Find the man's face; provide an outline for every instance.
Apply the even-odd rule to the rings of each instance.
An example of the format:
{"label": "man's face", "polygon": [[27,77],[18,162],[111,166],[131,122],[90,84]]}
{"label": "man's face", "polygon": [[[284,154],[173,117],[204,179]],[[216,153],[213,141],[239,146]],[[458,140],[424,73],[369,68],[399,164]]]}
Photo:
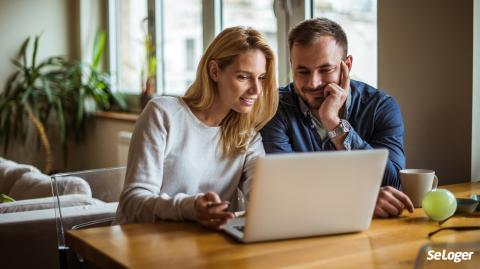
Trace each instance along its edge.
{"label": "man's face", "polygon": [[[343,48],[339,46],[334,38],[329,36],[322,36],[311,44],[307,46],[304,46],[294,43],[291,50],[291,65],[293,73],[294,87],[296,92],[305,102],[311,109],[318,109],[325,99],[324,92],[324,87],[330,83],[340,84],[341,68],[341,63],[343,55]],[[351,69],[352,57],[348,56],[345,61],[349,70]]]}

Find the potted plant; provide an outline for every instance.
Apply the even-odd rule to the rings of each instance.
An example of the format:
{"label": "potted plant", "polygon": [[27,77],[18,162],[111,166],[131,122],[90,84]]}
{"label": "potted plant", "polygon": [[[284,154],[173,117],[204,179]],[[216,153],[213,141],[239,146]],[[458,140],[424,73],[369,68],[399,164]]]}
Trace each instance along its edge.
{"label": "potted plant", "polygon": [[107,74],[97,69],[102,56],[105,39],[104,34],[99,33],[97,37],[94,46],[92,65],[80,62],[68,62],[62,56],[50,57],[41,62],[37,62],[37,54],[40,36],[35,36],[32,55],[28,58],[27,49],[31,38],[26,39],[22,45],[17,59],[11,61],[18,68],[8,79],[4,90],[0,95],[0,141],[3,145],[5,153],[8,149],[11,139],[18,139],[25,144],[28,126],[34,127],[45,155],[45,161],[43,171],[48,174],[52,168],[53,161],[49,138],[46,130],[49,125],[47,121],[51,120],[58,123],[58,133],[62,143],[65,156],[67,138],[73,133],[79,138],[85,131],[86,122],[89,116],[98,109],[109,109],[113,103],[124,110],[125,104],[121,96],[113,94],[110,90],[110,83]]}

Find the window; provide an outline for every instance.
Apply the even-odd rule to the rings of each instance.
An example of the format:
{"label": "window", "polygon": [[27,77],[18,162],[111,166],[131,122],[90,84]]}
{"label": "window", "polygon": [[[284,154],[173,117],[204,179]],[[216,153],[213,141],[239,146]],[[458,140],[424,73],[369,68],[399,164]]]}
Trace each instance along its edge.
{"label": "window", "polygon": [[181,3],[177,0],[164,0],[163,3],[162,31],[163,29],[161,48],[163,51],[164,59],[162,68],[163,72],[163,83],[157,83],[162,89],[156,91],[159,93],[169,95],[183,95],[191,83],[195,78],[196,68],[203,51],[203,46],[200,45],[203,43],[202,10],[202,0],[182,0]]}
{"label": "window", "polygon": [[114,37],[116,44],[111,56],[115,57],[112,68],[117,73],[111,78],[117,78],[113,81],[113,87],[118,90],[129,93],[139,93],[143,82],[142,74],[146,71],[144,66],[146,65],[147,49],[145,45],[145,39],[148,32],[147,30],[148,26],[146,21],[147,15],[147,0],[140,1],[136,0],[121,0],[113,2],[113,9],[117,15],[114,16],[115,24],[115,33]]}
{"label": "window", "polygon": [[336,21],[345,29],[349,42],[349,53],[354,56],[352,78],[362,80],[376,87],[377,82],[377,57],[376,0],[306,0],[302,1],[292,0],[277,1],[271,0],[181,0],[109,0],[110,28],[114,30],[109,39],[117,42],[110,42],[110,69],[114,88],[124,92],[139,94],[145,82],[150,61],[147,56],[149,50],[145,42],[147,36],[151,39],[155,53],[156,90],[158,94],[171,95],[183,95],[195,78],[197,65],[205,47],[222,29],[233,26],[252,26],[264,34],[277,57],[279,85],[284,85],[289,82],[290,73],[289,68],[287,37],[288,30],[302,20],[314,16],[327,17]]}
{"label": "window", "polygon": [[342,26],[347,35],[349,50],[349,54],[353,56],[353,64],[351,74],[351,78],[361,80],[371,85],[376,87],[377,83],[377,0],[314,0],[314,17],[325,17],[334,20]]}
{"label": "window", "polygon": [[234,26],[248,26],[253,27],[265,35],[266,39],[276,55],[277,55],[277,23],[273,9],[273,0],[223,0],[222,5],[223,10],[222,19],[222,29]]}
{"label": "window", "polygon": [[186,69],[190,71],[195,70],[195,39],[191,39],[191,38],[185,40],[186,44],[186,53],[185,51],[186,59]]}

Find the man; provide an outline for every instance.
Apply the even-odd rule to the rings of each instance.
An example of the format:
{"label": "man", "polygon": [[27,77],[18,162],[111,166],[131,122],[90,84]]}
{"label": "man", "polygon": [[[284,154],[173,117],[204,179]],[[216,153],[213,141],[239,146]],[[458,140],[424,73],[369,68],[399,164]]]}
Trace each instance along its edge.
{"label": "man", "polygon": [[399,106],[392,97],[364,83],[349,79],[349,73],[352,67],[353,57],[347,53],[348,46],[346,34],[339,24],[324,18],[316,18],[301,22],[289,32],[290,61],[293,74],[293,82],[280,90],[280,101],[278,110],[275,116],[261,131],[266,153],[297,152],[306,152],[330,150],[353,150],[379,148],[388,148],[389,157],[374,213],[378,217],[398,216],[405,208],[412,212],[413,206],[409,198],[400,191],[399,170],[404,168],[405,162],[403,147],[403,138],[404,128]]}

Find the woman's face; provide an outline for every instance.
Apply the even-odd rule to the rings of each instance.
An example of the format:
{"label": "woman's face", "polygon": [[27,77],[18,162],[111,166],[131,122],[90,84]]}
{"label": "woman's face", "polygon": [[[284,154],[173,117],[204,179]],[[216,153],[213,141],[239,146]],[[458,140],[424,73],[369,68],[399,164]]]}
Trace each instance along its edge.
{"label": "woman's face", "polygon": [[237,56],[233,62],[222,70],[220,70],[215,62],[211,65],[210,74],[213,80],[217,82],[218,90],[215,103],[222,106],[227,110],[231,109],[239,113],[247,113],[251,111],[255,103],[262,93],[264,80],[266,75],[266,59],[263,53],[257,49],[253,49],[241,54]]}

